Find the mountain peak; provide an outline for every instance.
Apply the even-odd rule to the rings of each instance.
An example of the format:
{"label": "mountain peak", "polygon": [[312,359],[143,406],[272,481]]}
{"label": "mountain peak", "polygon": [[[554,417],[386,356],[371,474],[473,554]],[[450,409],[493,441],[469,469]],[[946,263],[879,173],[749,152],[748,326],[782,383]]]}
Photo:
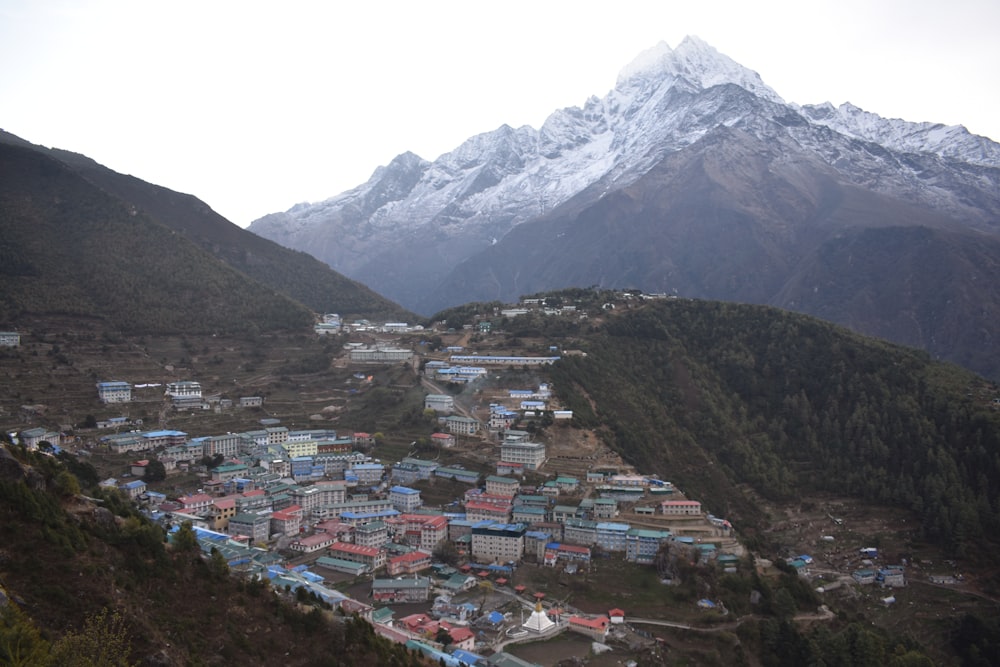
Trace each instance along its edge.
{"label": "mountain peak", "polygon": [[783,104],[784,102],[776,92],[765,84],[757,73],[739,64],[713,47],[697,36],[686,36],[674,50],[663,41],[641,53],[619,73],[618,86],[637,79],[672,77],[683,79],[703,89],[725,84],[734,84],[768,100]]}

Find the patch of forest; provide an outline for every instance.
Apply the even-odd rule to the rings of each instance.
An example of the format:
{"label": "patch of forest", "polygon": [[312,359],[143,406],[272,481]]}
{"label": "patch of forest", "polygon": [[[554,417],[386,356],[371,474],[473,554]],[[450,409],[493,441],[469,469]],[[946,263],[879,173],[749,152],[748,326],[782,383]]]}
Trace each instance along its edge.
{"label": "patch of forest", "polygon": [[656,302],[609,319],[576,343],[588,354],[564,358],[552,368],[552,380],[578,425],[598,429],[621,455],[641,469],[660,474],[708,502],[707,509],[757,525],[762,517],[737,489],[746,483],[764,498],[787,501],[813,491],[833,492],[908,508],[918,515],[924,538],[960,555],[1000,527],[1000,416],[991,404],[997,387],[958,367],[933,361],[926,353],[864,337],[812,318],[765,307],[690,300]]}

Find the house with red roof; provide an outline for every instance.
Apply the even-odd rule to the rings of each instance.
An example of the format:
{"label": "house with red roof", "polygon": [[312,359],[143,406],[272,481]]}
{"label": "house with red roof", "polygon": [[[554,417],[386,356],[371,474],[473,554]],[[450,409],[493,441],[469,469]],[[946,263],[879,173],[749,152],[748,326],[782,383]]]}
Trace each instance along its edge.
{"label": "house with red roof", "polygon": [[176,501],[181,504],[181,508],[184,512],[201,515],[207,512],[213,504],[213,498],[206,494],[200,494],[194,494],[180,497]]}
{"label": "house with red roof", "polygon": [[302,523],[301,510],[296,504],[284,509],[285,510],[276,511],[271,514],[271,534],[281,533],[287,536],[295,536],[299,534]]}
{"label": "house with red roof", "polygon": [[475,649],[475,634],[467,627],[459,626],[448,628],[448,633],[453,647],[461,650],[472,651]]}
{"label": "house with red roof", "polygon": [[466,520],[471,521],[493,521],[499,523],[509,523],[512,504],[506,504],[502,505],[489,502],[468,502],[465,504]]}
{"label": "house with red roof", "polygon": [[439,447],[448,448],[454,447],[456,443],[455,435],[450,433],[433,433],[431,436],[431,442]]}
{"label": "house with red roof", "polygon": [[335,537],[328,533],[314,533],[316,534],[300,537],[292,541],[288,546],[290,550],[302,553],[311,553],[325,549],[333,545],[336,541]]}
{"label": "house with red roof", "polygon": [[624,622],[625,613],[623,610],[616,608],[609,610],[608,614],[611,624],[620,624]]}
{"label": "house with red roof", "polygon": [[236,516],[237,512],[236,500],[234,496],[228,496],[215,499],[211,508],[211,520],[210,524],[213,530],[227,532],[229,520]]}
{"label": "house with red roof", "polygon": [[329,546],[329,553],[331,557],[367,565],[370,571],[374,571],[382,567],[386,564],[386,553],[384,549],[375,547],[368,547],[349,543],[335,542]]}
{"label": "house with red roof", "polygon": [[390,576],[394,576],[406,574],[413,574],[431,567],[431,558],[430,554],[420,551],[415,551],[397,556],[388,560],[387,567],[387,572]]}
{"label": "house with red roof", "polygon": [[593,619],[580,616],[571,616],[569,620],[569,629],[585,635],[597,641],[604,641],[610,624],[610,619],[605,616],[598,617]]}

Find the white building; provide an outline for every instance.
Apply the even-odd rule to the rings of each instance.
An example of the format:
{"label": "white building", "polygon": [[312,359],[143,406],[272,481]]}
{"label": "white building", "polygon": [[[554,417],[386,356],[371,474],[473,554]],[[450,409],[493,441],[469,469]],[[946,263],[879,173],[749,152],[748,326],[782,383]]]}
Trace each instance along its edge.
{"label": "white building", "polygon": [[479,562],[491,563],[489,562],[503,563],[522,560],[524,552],[524,537],[526,530],[526,526],[519,524],[498,524],[472,527],[471,546],[472,555]]}
{"label": "white building", "polygon": [[365,363],[388,364],[399,362],[408,361],[412,358],[413,354],[412,350],[399,348],[358,348],[349,351],[350,361],[354,363]]}
{"label": "white building", "polygon": [[422,501],[419,490],[414,489],[402,486],[392,486],[389,491],[389,499],[395,509],[403,513],[411,512],[422,506]]}
{"label": "white building", "polygon": [[432,409],[437,412],[450,413],[454,411],[454,400],[453,396],[446,394],[428,394],[425,398],[424,409]]}
{"label": "white building", "polygon": [[97,382],[98,398],[104,403],[113,403],[130,402],[132,397],[132,387],[130,383],[122,381]]}
{"label": "white building", "polygon": [[179,398],[196,397],[201,398],[202,394],[202,389],[200,383],[195,381],[180,381],[167,383],[166,395],[175,398]]}
{"label": "white building", "polygon": [[505,441],[501,446],[501,455],[500,460],[509,463],[519,463],[523,465],[526,470],[537,470],[544,464],[546,457],[545,445],[541,443],[521,442],[513,442]]}

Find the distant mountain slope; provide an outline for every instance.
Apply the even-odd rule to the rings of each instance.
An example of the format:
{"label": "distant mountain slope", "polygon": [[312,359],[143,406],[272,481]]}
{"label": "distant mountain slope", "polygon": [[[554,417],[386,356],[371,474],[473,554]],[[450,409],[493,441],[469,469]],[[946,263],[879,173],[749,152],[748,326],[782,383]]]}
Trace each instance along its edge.
{"label": "distant mountain slope", "polygon": [[174,230],[151,219],[146,213],[95,186],[66,164],[33,149],[0,142],[0,322],[13,329],[23,317],[34,315],[63,315],[95,317],[124,332],[245,332],[309,327],[314,318],[307,307],[260,284],[224,264]]}
{"label": "distant mountain slope", "polygon": [[[925,346],[937,356],[966,363],[979,372],[1000,378],[1000,365],[978,361],[1000,357],[999,341],[948,334],[944,320],[967,319],[972,330],[985,330],[999,304],[983,281],[993,279],[995,239],[1000,239],[1000,145],[961,128],[886,119],[849,105],[798,106],[786,103],[756,75],[696,38],[686,38],[675,50],[661,43],[624,68],[614,89],[602,98],[552,113],[540,129],[503,127],[475,137],[431,163],[408,153],[376,171],[367,183],[326,201],[267,216],[251,224],[251,230],[288,246],[302,249],[425,315],[469,300],[512,300],[525,293],[566,286],[634,287],[698,297],[767,303],[803,309],[813,301],[797,290],[815,288],[805,278],[818,276],[819,248],[841,236],[869,228],[926,227],[948,242],[934,260],[950,286],[963,292],[961,299],[913,290],[885,300],[876,322],[862,307],[865,292],[882,289],[880,284],[862,284],[855,276],[880,274],[881,266],[860,266],[861,252],[834,277],[826,270],[819,298],[837,308],[807,307],[858,329]],[[879,261],[890,259],[890,247],[882,248]],[[916,268],[899,257],[893,266]],[[982,310],[957,306],[983,302]]]}
{"label": "distant mountain slope", "polygon": [[359,316],[382,319],[412,319],[407,311],[364,286],[339,274],[307,253],[293,251],[251,233],[228,221],[194,196],[173,191],[109,169],[85,156],[67,151],[36,146],[7,133],[0,132],[0,142],[23,145],[45,153],[62,161],[97,186],[131,204],[160,222],[177,231],[225,263],[261,283],[293,298],[317,312],[336,312],[346,316]]}
{"label": "distant mountain slope", "polygon": [[[587,354],[563,357],[550,371],[555,388],[580,425],[599,429],[608,443],[629,462],[677,483],[698,498],[706,499],[706,510],[761,527],[760,506],[743,496],[744,484],[763,497],[788,501],[819,492],[853,496],[875,503],[902,506],[916,513],[925,537],[953,551],[971,550],[976,541],[996,539],[1000,513],[994,501],[1000,492],[1000,413],[992,409],[997,387],[956,366],[934,362],[925,353],[863,337],[817,319],[768,307],[673,298],[605,317],[595,312],[573,335],[573,345]],[[518,328],[566,328],[562,317],[511,319],[511,335],[518,335]]]}
{"label": "distant mountain slope", "polygon": [[434,293],[448,302],[473,294],[477,300],[507,299],[552,288],[592,284],[608,287],[640,286],[648,291],[772,305],[813,314],[872,335],[926,349],[937,357],[960,363],[990,377],[1000,377],[1000,360],[994,326],[1000,319],[1000,237],[957,227],[951,217],[845,182],[831,167],[775,137],[770,143],[736,129],[717,128],[691,146],[669,156],[632,185],[603,195],[588,190],[548,215],[515,229],[497,245],[457,266]]}

